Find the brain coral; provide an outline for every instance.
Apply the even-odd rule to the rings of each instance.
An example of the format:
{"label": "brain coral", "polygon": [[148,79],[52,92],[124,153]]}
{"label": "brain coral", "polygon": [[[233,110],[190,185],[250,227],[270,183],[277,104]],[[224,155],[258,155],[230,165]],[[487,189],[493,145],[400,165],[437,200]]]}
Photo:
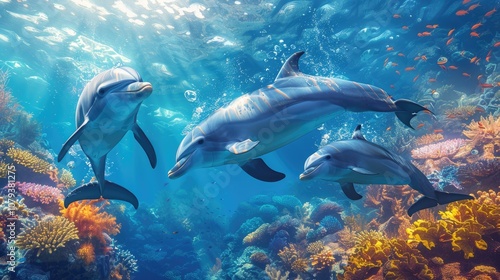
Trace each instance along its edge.
{"label": "brain coral", "polygon": [[19,235],[16,241],[17,246],[22,249],[38,249],[37,258],[43,252],[47,252],[51,254],[58,249],[65,246],[68,241],[78,239],[78,231],[74,224],[63,217],[55,217],[55,218],[42,221],[36,226],[29,228]]}

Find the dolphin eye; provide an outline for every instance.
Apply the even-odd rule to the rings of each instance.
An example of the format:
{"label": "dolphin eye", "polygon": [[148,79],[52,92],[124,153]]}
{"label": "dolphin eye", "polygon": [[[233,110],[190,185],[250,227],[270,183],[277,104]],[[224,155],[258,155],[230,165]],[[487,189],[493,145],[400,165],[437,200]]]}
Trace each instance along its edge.
{"label": "dolphin eye", "polygon": [[326,161],[327,160],[330,160],[332,158],[330,157],[332,156],[329,155],[325,156]]}
{"label": "dolphin eye", "polygon": [[200,145],[204,143],[204,139],[202,138],[200,139],[196,142]]}

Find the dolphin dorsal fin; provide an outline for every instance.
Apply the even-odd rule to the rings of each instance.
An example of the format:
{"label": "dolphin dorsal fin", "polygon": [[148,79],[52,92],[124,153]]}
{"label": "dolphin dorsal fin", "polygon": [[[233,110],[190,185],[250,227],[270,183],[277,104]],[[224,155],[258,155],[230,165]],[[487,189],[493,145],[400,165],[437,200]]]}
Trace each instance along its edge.
{"label": "dolphin dorsal fin", "polygon": [[365,140],[366,140],[362,134],[361,131],[361,124],[358,124],[353,133],[352,138],[352,139]]}
{"label": "dolphin dorsal fin", "polygon": [[298,66],[298,62],[300,58],[304,53],[304,51],[300,51],[295,53],[289,57],[283,65],[278,74],[275,80],[282,78],[293,76],[297,76],[301,74],[301,73]]}

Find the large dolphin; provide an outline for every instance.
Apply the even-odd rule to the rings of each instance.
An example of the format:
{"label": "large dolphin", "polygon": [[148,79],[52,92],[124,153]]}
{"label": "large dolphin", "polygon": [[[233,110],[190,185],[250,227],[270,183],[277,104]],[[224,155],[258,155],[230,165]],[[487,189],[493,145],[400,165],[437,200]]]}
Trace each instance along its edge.
{"label": "large dolphin", "polygon": [[355,191],[353,183],[362,184],[408,185],[424,195],[407,210],[409,216],[422,209],[433,207],[439,204],[446,204],[455,201],[474,198],[472,196],[461,194],[436,191],[425,175],[409,161],[396,154],[389,151],[384,148],[366,140],[361,133],[359,124],[354,131],[352,139],[333,142],[325,146],[310,156],[305,162],[304,171],[300,176],[301,180],[316,178],[331,181],[339,182],[343,191],[347,197],[355,201],[363,197]]}
{"label": "large dolphin", "polygon": [[340,79],[306,75],[299,71],[298,62],[304,52],[296,52],[284,63],[273,84],[239,97],[204,120],[185,136],[177,150],[175,166],[168,173],[169,178],[176,178],[185,174],[187,170],[197,167],[210,167],[233,163],[241,166],[244,171],[257,179],[270,182],[284,179],[284,174],[272,170],[258,157],[286,145],[316,128],[322,123],[332,118],[335,113],[345,110],[357,112],[365,111],[394,112],[403,123],[410,127],[410,121],[418,112],[427,109],[413,102],[403,99],[395,101],[383,90],[374,86]]}
{"label": "large dolphin", "polygon": [[136,122],[137,113],[141,104],[152,92],[151,84],[143,81],[139,74],[134,69],[127,67],[119,67],[102,72],[92,79],[85,87],[79,99],[76,110],[76,130],[64,144],[58,156],[58,162],[62,159],[73,144],[78,140],[82,149],[89,159],[97,181],[79,187],[66,196],[64,203],[65,208],[71,203],[78,200],[103,198],[123,200],[129,202],[137,209],[138,201],[134,194],[121,186],[104,179],[106,156],[109,152],[123,137],[131,129],[135,138],[145,151],[153,168],[156,166],[157,159],[153,146]]}

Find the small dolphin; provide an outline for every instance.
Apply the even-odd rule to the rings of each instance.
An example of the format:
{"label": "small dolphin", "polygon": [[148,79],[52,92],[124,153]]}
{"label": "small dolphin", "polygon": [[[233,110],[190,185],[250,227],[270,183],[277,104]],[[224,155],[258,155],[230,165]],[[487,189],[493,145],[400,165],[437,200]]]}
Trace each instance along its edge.
{"label": "small dolphin", "polygon": [[169,178],[177,178],[185,174],[188,169],[199,167],[210,167],[228,164],[237,164],[247,173],[257,179],[269,182],[278,181],[284,178],[284,174],[272,170],[258,157],[286,145],[311,131],[340,111],[346,110],[358,112],[365,111],[394,112],[403,123],[410,127],[410,120],[420,111],[427,109],[411,101],[405,100],[393,101],[385,91],[374,86],[333,78],[306,75],[299,71],[298,62],[304,52],[297,52],[286,61],[278,74],[274,83],[248,94],[239,97],[226,106],[218,110],[202,122],[186,135],[177,150],[175,166],[168,173]]}
{"label": "small dolphin", "polygon": [[380,146],[366,140],[360,130],[362,125],[357,125],[351,140],[336,141],[322,148],[310,156],[305,162],[304,171],[300,176],[301,181],[316,178],[325,180],[339,182],[343,191],[347,197],[355,201],[363,197],[354,190],[353,183],[364,184],[408,185],[425,196],[415,202],[408,210],[409,217],[420,210],[455,201],[474,198],[472,196],[461,194],[436,191],[425,175],[410,162]]}
{"label": "small dolphin", "polygon": [[137,209],[138,203],[136,196],[123,187],[104,179],[106,156],[109,152],[123,137],[131,129],[135,138],[145,151],[153,168],[155,168],[157,160],[153,146],[136,122],[137,113],[141,104],[152,92],[151,84],[143,81],[139,74],[134,69],[127,67],[119,67],[102,72],[92,79],[85,87],[79,99],[76,110],[76,123],[77,129],[64,144],[58,156],[60,162],[72,145],[78,140],[82,149],[89,159],[98,182],[89,183],[79,187],[66,196],[64,203],[65,208],[71,203],[78,200],[103,198],[123,200],[129,202]]}

